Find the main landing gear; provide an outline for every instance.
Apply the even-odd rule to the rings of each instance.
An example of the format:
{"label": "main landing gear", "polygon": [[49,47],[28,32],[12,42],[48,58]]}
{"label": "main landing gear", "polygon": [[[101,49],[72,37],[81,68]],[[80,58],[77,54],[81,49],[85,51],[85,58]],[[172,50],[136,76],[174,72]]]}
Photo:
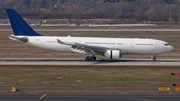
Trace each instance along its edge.
{"label": "main landing gear", "polygon": [[87,56],[85,59],[85,61],[96,61],[96,57],[94,55],[92,56]]}

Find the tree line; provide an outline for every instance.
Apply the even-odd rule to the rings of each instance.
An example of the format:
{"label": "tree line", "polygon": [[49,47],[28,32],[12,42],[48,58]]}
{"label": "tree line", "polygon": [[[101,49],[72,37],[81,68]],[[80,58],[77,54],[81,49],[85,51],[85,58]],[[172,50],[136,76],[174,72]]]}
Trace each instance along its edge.
{"label": "tree line", "polygon": [[138,21],[179,21],[180,15],[180,0],[0,0],[0,18],[2,19],[7,18],[7,16],[5,10],[7,8],[13,8],[20,13],[23,17],[31,19],[84,19],[132,19]]}

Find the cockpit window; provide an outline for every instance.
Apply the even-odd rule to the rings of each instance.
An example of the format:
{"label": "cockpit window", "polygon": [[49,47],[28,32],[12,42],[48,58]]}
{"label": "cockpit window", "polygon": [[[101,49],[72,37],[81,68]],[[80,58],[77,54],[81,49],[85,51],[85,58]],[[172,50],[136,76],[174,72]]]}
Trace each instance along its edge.
{"label": "cockpit window", "polygon": [[170,44],[168,43],[166,43],[165,46],[170,46]]}

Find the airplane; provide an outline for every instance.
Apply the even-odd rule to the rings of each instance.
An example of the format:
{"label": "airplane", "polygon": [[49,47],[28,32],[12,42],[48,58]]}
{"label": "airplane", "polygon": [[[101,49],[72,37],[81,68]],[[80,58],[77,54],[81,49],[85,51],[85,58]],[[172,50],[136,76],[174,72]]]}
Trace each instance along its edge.
{"label": "airplane", "polygon": [[144,38],[107,38],[87,37],[81,37],[61,36],[44,36],[40,34],[33,30],[17,12],[13,9],[6,9],[7,14],[14,34],[9,37],[10,39],[21,42],[25,44],[40,48],[47,50],[59,52],[87,54],[88,55],[85,59],[85,61],[93,61],[97,60],[95,55],[101,55],[105,57],[110,60],[116,60],[120,59],[122,55],[127,54],[151,55],[152,55],[153,61],[156,61],[156,55],[159,54],[165,53],[173,50],[175,48],[167,42],[161,40]]}

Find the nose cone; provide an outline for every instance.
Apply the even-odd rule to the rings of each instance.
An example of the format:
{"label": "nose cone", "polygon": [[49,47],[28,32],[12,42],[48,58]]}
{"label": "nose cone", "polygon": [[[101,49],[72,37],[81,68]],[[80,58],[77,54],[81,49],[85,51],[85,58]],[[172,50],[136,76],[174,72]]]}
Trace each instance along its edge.
{"label": "nose cone", "polygon": [[167,46],[167,51],[169,52],[175,49],[174,48],[173,46],[169,46],[168,48]]}

